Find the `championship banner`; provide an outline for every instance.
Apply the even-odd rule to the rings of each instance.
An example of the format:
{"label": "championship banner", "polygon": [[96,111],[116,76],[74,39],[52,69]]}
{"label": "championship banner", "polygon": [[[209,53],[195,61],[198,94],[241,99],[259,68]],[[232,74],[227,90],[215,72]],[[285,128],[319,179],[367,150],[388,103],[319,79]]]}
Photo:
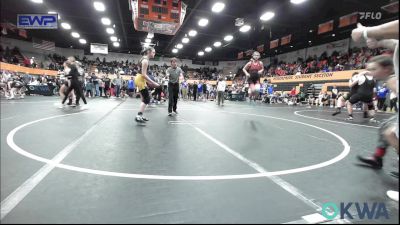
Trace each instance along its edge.
{"label": "championship banner", "polygon": [[58,71],[50,70],[39,69],[26,67],[0,62],[0,68],[3,70],[9,70],[15,72],[27,73],[29,74],[44,75],[56,76],[58,75]]}
{"label": "championship banner", "polygon": [[326,72],[296,75],[284,76],[278,76],[270,78],[270,82],[273,83],[285,83],[302,82],[306,82],[327,81],[349,80],[354,72],[360,72],[364,70],[352,70],[350,71]]}
{"label": "championship banner", "polygon": [[251,56],[253,54],[254,50],[252,49],[250,50],[248,50],[244,53],[246,53],[246,56]]}
{"label": "championship banner", "polygon": [[277,48],[279,44],[279,39],[275,39],[277,40],[270,41],[270,49]]}
{"label": "championship banner", "polygon": [[244,52],[243,54],[243,52],[239,52],[238,55],[238,59],[242,59],[243,57]]}
{"label": "championship banner", "polygon": [[333,29],[333,25],[334,21],[332,20],[330,21],[329,21],[325,23],[319,25],[318,30],[318,34],[321,34],[332,31]]}
{"label": "championship banner", "polygon": [[356,12],[340,17],[339,21],[339,25],[338,27],[340,28],[348,26],[354,24],[356,24],[358,19],[358,12]]}
{"label": "championship banner", "polygon": [[262,45],[257,46],[257,51],[261,53],[264,52],[264,44]]}
{"label": "championship banner", "polygon": [[281,45],[285,45],[290,43],[291,41],[291,35],[292,37],[291,33],[290,35],[285,36],[281,38]]}

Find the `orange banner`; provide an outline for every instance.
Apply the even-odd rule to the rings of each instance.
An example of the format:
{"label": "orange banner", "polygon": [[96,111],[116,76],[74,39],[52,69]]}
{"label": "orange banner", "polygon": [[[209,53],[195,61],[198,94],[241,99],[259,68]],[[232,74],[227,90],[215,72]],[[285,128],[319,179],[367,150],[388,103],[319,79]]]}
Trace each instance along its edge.
{"label": "orange banner", "polygon": [[334,21],[332,20],[330,21],[329,21],[325,23],[319,25],[318,30],[318,34],[320,34],[332,31],[333,29],[333,25]]}
{"label": "orange banner", "polygon": [[351,14],[350,14],[340,17],[339,22],[339,28],[351,25],[357,23],[358,17],[358,13],[356,12]]}
{"label": "orange banner", "polygon": [[285,36],[281,38],[281,45],[285,45],[290,43],[291,41],[291,35],[292,37],[291,33],[290,35]]}
{"label": "orange banner", "polygon": [[11,71],[25,73],[37,75],[46,75],[57,76],[58,72],[59,71],[50,70],[38,69],[20,66],[17,65],[0,62],[0,69],[3,70],[9,70]]}
{"label": "orange banner", "polygon": [[279,39],[275,39],[277,40],[270,41],[270,49],[277,48],[279,44]]}
{"label": "orange banner", "polygon": [[243,58],[243,54],[245,53],[241,52],[239,53],[238,54],[238,59],[242,59]]}
{"label": "orange banner", "polygon": [[270,78],[268,78],[271,83],[284,83],[305,82],[326,81],[349,80],[354,72],[360,72],[363,70],[349,70],[349,71],[327,72],[316,73],[306,74],[297,75],[283,76],[278,76]]}
{"label": "orange banner", "polygon": [[257,51],[261,53],[264,52],[264,44],[262,45],[257,46]]}

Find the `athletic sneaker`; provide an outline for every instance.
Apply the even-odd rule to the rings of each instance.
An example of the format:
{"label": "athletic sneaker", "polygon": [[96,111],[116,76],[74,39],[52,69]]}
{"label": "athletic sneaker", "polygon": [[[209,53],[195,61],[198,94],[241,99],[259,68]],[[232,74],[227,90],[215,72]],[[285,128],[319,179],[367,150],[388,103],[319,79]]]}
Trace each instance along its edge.
{"label": "athletic sneaker", "polygon": [[369,121],[373,123],[379,123],[379,121],[374,118],[371,118]]}
{"label": "athletic sneaker", "polygon": [[172,116],[172,113],[168,113],[168,116]]}
{"label": "athletic sneaker", "polygon": [[176,111],[172,111],[176,114],[178,114],[178,112]]}
{"label": "athletic sneaker", "polygon": [[143,116],[142,115],[142,120],[147,121],[145,122],[149,121],[149,119]]}
{"label": "athletic sneaker", "polygon": [[352,121],[355,119],[351,116],[349,116],[349,117],[344,120]]}
{"label": "athletic sneaker", "polygon": [[142,116],[138,115],[135,117],[135,121],[141,123],[145,123],[145,120],[143,120]]}
{"label": "athletic sneaker", "polygon": [[391,199],[397,202],[399,201],[399,193],[398,191],[394,191],[390,190],[388,191],[387,192],[387,196]]}
{"label": "athletic sneaker", "polygon": [[381,169],[383,166],[383,162],[382,158],[378,157],[366,157],[358,156],[357,158],[362,162],[367,164],[376,169]]}
{"label": "athletic sneaker", "polygon": [[335,116],[341,113],[341,111],[337,111],[333,113],[332,116]]}

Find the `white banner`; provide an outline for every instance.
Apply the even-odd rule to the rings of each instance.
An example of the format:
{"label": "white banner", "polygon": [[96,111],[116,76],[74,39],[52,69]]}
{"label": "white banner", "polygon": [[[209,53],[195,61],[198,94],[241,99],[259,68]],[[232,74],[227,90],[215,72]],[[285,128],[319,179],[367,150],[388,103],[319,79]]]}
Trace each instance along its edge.
{"label": "white banner", "polygon": [[108,45],[106,44],[91,43],[90,48],[90,52],[93,53],[108,54]]}

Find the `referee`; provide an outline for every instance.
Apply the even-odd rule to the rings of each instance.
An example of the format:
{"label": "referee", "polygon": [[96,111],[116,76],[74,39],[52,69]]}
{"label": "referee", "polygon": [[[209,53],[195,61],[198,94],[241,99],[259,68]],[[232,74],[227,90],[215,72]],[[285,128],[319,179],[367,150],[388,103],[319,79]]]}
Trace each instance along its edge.
{"label": "referee", "polygon": [[168,116],[172,116],[172,110],[176,115],[177,113],[177,105],[179,90],[179,78],[184,76],[183,75],[183,70],[179,67],[177,67],[177,58],[172,58],[171,61],[171,67],[170,67],[166,70],[166,74],[169,80],[168,85],[169,102],[168,105]]}

